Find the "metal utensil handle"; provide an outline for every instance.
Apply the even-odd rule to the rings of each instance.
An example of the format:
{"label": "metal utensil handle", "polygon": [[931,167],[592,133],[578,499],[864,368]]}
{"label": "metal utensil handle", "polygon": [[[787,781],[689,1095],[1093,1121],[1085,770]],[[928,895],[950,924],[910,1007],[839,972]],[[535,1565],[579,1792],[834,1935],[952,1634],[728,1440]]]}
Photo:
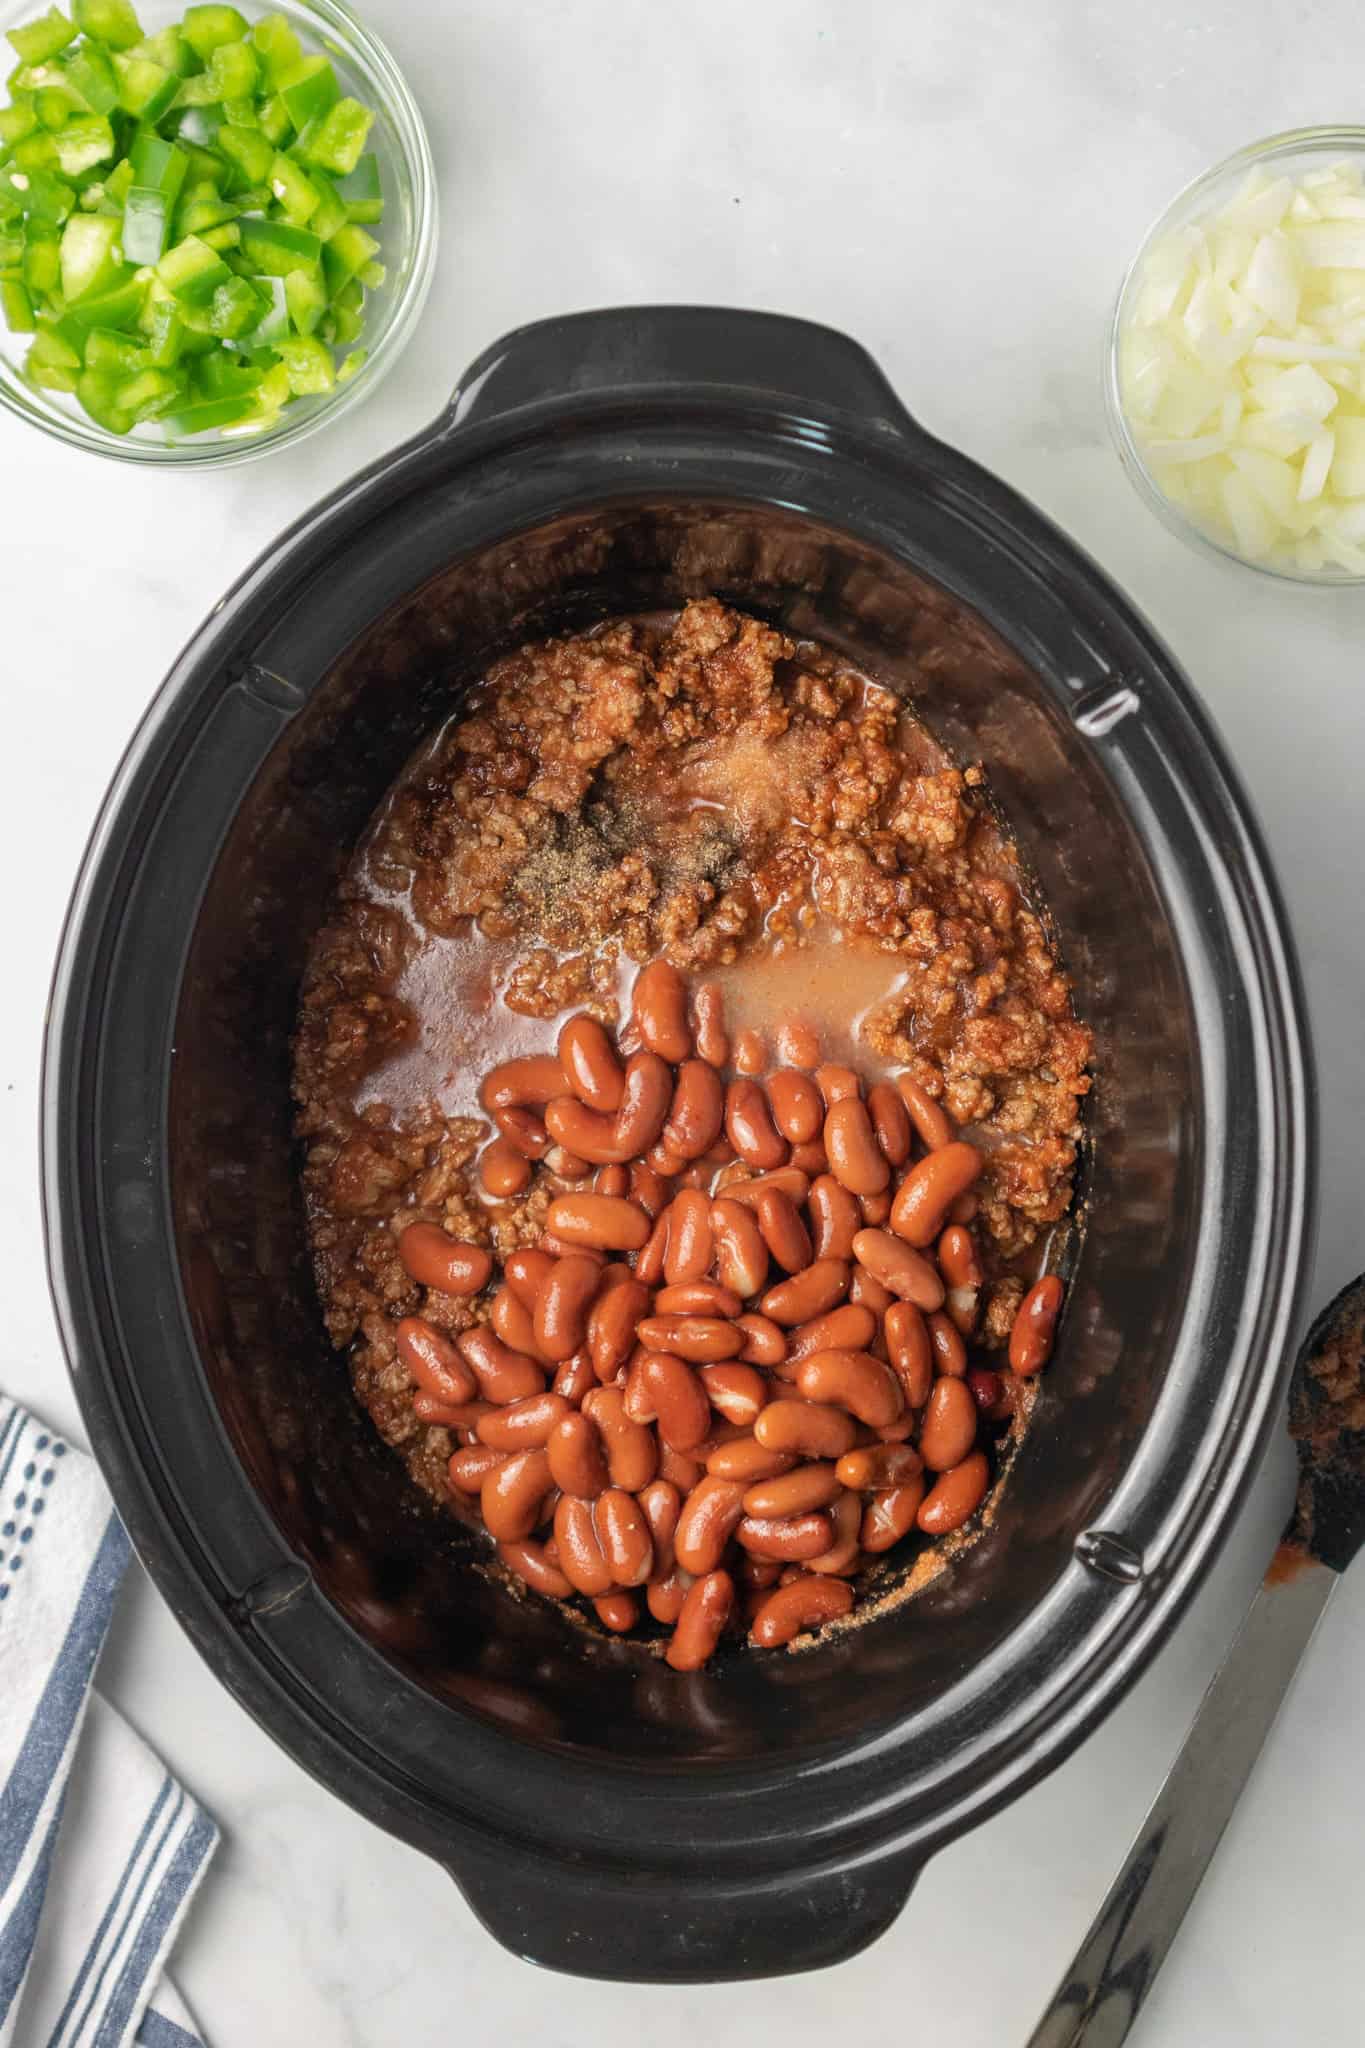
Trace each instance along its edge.
{"label": "metal utensil handle", "polygon": [[1184,1742],[1118,1876],[1027,2048],[1117,2048],[1127,2037],[1186,1914],[1287,1693],[1296,1670],[1337,1581],[1337,1574],[1322,1564],[1310,1564],[1288,1583],[1262,1585],[1232,1646],[1206,1692]]}

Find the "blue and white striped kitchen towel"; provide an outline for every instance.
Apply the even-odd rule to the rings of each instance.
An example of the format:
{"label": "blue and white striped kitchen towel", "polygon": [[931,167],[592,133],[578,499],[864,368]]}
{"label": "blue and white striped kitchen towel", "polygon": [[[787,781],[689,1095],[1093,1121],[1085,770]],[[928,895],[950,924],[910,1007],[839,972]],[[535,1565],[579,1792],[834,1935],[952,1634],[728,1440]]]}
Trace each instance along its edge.
{"label": "blue and white striped kitchen towel", "polygon": [[109,1705],[91,1692],[91,1681],[130,1548],[96,1466],[18,1405],[0,1396],[0,2048],[203,2048],[185,2007],[163,1972],[163,1962],[218,1836],[216,1827]]}

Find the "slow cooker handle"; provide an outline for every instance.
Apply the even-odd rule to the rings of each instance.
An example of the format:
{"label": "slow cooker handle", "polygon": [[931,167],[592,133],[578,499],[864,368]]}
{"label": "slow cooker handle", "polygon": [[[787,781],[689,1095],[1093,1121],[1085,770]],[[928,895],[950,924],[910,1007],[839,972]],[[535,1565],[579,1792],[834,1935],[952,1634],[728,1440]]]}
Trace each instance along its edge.
{"label": "slow cooker handle", "polygon": [[529,1962],[577,1975],[625,1982],[672,1983],[739,1981],[820,1968],[846,1960],[887,1930],[905,1904],[923,1863],[902,1858],[817,1875],[789,1874],[731,1886],[700,1867],[691,1883],[660,1879],[647,1872],[564,1865],[491,1846],[462,1852],[458,1868],[447,1866],[478,1919],[504,1947]]}
{"label": "slow cooker handle", "polygon": [[740,393],[784,411],[809,409],[822,416],[843,412],[899,438],[919,432],[872,357],[858,344],[836,330],[805,320],[745,310],[686,306],[607,309],[549,319],[514,330],[479,356],[457,385],[445,417],[451,427],[485,422],[551,398],[561,405],[574,397],[678,395],[680,389]]}

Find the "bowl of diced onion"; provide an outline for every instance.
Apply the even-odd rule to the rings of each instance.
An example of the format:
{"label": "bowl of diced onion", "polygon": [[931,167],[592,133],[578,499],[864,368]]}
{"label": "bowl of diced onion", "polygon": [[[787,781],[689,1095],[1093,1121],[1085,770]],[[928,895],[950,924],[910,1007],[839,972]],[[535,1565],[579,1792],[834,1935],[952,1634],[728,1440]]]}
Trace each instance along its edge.
{"label": "bowl of diced onion", "polygon": [[1135,486],[1172,528],[1268,574],[1326,585],[1365,579],[1365,129],[1341,126],[1287,132],[1246,148],[1210,170],[1181,193],[1150,231],[1121,288],[1112,328],[1106,396],[1116,447]]}
{"label": "bowl of diced onion", "polygon": [[390,53],[341,0],[264,0],[253,6],[187,0],[0,0],[0,50],[10,68],[0,93],[0,407],[72,445],[134,463],[194,466],[239,462],[307,435],[375,389],[415,327],[434,269],[437,211],[434,170],[420,112]]}

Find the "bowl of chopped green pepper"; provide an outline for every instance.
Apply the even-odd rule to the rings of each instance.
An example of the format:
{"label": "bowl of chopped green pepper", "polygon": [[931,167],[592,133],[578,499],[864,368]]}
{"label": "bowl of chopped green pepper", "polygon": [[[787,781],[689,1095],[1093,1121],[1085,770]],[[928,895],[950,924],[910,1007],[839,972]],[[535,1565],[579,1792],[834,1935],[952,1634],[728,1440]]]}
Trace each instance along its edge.
{"label": "bowl of chopped green pepper", "polygon": [[194,465],[240,461],[303,436],[371,392],[402,350],[424,303],[434,263],[437,207],[433,163],[419,111],[390,54],[339,0],[277,0],[269,12],[244,13],[231,4],[197,4],[175,14],[137,0],[70,0],[40,12],[33,1],[0,15],[14,64],[0,93],[0,402],[11,412],[74,445],[131,462]]}

